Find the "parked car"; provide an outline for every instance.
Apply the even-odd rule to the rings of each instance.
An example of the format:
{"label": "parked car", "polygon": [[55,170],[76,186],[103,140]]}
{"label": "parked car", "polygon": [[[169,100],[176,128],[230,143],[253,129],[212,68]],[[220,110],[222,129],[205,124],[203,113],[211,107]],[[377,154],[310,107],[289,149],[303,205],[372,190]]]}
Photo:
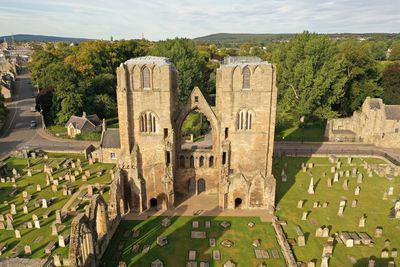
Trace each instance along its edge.
{"label": "parked car", "polygon": [[30,124],[30,128],[36,128],[37,126],[37,122],[35,120],[31,120]]}

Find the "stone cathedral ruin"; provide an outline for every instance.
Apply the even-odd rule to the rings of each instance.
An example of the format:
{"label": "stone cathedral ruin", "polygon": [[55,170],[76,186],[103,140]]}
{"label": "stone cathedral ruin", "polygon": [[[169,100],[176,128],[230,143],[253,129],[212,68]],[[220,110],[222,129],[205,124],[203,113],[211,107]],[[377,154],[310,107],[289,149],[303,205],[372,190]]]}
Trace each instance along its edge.
{"label": "stone cathedral ruin", "polygon": [[[178,73],[174,66],[167,58],[148,56],[131,59],[121,64],[117,70],[117,93],[119,129],[109,129],[103,132],[100,148],[92,153],[94,159],[103,162],[116,163],[123,177],[121,184],[121,203],[117,203],[122,212],[142,212],[152,207],[159,209],[172,209],[178,196],[187,196],[201,192],[218,195],[218,209],[263,209],[270,213],[273,212],[275,193],[275,179],[272,174],[272,161],[277,95],[275,66],[256,57],[228,57],[217,71],[216,86],[216,107],[210,106],[199,88],[194,88],[186,104],[179,104]],[[192,111],[199,112],[209,121],[211,130],[208,141],[199,146],[182,146],[181,126],[188,115]]]}

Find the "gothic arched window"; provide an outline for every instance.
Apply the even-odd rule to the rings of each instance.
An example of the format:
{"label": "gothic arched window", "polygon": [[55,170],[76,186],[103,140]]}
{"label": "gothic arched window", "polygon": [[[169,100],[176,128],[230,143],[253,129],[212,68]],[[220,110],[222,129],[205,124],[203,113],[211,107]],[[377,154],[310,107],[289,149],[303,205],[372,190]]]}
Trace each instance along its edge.
{"label": "gothic arched window", "polygon": [[157,129],[157,118],[155,114],[149,111],[142,113],[139,118],[139,126],[140,132],[147,133],[156,133]]}
{"label": "gothic arched window", "polygon": [[249,68],[247,67],[246,66],[243,70],[243,89],[250,89],[250,79],[251,73]]}
{"label": "gothic arched window", "polygon": [[151,88],[150,77],[150,71],[148,67],[144,67],[142,70],[142,88],[147,88],[145,89]]}
{"label": "gothic arched window", "polygon": [[252,111],[245,109],[243,109],[239,111],[237,115],[237,129],[240,130],[251,130],[252,128],[252,126],[254,115]]}

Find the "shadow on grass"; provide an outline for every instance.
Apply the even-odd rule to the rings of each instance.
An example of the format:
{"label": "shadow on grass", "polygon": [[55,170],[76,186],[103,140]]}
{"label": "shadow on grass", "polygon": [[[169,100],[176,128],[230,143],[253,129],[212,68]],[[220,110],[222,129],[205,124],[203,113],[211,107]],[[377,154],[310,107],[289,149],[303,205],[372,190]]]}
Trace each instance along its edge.
{"label": "shadow on grass", "polygon": [[[217,242],[226,230],[220,226],[219,221],[213,220],[218,216],[208,216],[204,217],[190,216],[181,216],[187,210],[187,206],[184,205],[176,212],[167,211],[159,216],[150,216],[144,221],[122,221],[112,239],[102,259],[102,266],[118,266],[118,262],[122,261],[126,262],[127,266],[150,266],[153,261],[159,259],[167,266],[185,266],[189,259],[189,250],[196,250],[196,262],[208,262],[212,266],[213,258],[212,253],[206,253],[209,248],[209,238],[214,238]],[[191,238],[191,231],[198,231],[206,233],[206,239],[199,239]],[[166,236],[168,240],[168,244],[163,247],[157,246],[157,237]],[[171,225],[165,228],[161,225],[161,221],[167,217],[171,218]],[[150,245],[150,250],[146,253],[142,253],[144,245]],[[140,235],[135,238],[131,235],[137,230],[140,231]],[[198,221],[198,228],[192,228],[193,221]],[[206,221],[210,221],[211,225],[209,229],[205,227]],[[131,250],[139,245],[137,252]],[[217,206],[212,212],[219,211]],[[216,250],[219,245],[216,242]]]}
{"label": "shadow on grass", "polygon": [[[351,266],[356,267],[362,267],[369,266],[368,264],[370,259],[376,260],[375,261],[375,267],[387,267],[389,262],[392,261],[394,261],[393,258],[378,258],[372,257],[370,258],[364,258],[360,259],[355,263]],[[395,266],[394,264],[393,266]]]}

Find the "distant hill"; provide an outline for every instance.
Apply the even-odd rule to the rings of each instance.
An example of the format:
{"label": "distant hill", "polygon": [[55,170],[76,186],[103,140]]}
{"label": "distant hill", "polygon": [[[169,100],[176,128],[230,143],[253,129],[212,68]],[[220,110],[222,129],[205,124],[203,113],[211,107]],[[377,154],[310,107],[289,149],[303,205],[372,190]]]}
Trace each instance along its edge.
{"label": "distant hill", "polygon": [[21,34],[15,34],[17,35],[9,36],[2,36],[0,37],[0,41],[4,41],[4,37],[9,43],[12,39],[13,37],[14,41],[15,41],[32,42],[30,41],[45,42],[58,42],[75,43],[79,43],[83,41],[89,41],[94,39],[81,38],[67,37],[48,36],[42,35]]}
{"label": "distant hill", "polygon": [[[291,33],[269,34],[262,34],[240,33],[216,33],[218,34],[213,34],[196,38],[194,40],[198,42],[210,43],[214,43],[229,46],[236,46],[236,45],[248,42],[251,43],[258,43],[262,45],[266,45],[271,42],[281,42],[287,40],[295,34]],[[381,39],[400,39],[400,33],[339,33],[335,34],[326,34],[333,38],[344,39],[348,38]]]}

